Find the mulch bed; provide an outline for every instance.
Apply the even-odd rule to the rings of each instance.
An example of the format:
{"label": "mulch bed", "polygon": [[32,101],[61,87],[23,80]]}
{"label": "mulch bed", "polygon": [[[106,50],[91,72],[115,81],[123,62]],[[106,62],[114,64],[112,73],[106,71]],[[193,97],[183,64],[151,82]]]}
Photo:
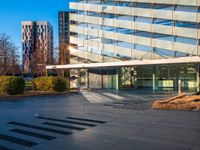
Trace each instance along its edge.
{"label": "mulch bed", "polygon": [[200,95],[189,95],[191,96],[184,94],[186,93],[183,93],[179,95],[166,100],[158,100],[154,102],[152,108],[156,109],[173,110],[195,110],[200,111]]}
{"label": "mulch bed", "polygon": [[41,96],[46,96],[53,95],[51,96],[56,95],[66,95],[72,92],[67,91],[63,92],[49,92],[43,91],[45,92],[37,91],[25,91],[24,94],[18,95],[0,95],[0,100],[3,99],[5,100],[6,99],[21,98],[26,97]]}

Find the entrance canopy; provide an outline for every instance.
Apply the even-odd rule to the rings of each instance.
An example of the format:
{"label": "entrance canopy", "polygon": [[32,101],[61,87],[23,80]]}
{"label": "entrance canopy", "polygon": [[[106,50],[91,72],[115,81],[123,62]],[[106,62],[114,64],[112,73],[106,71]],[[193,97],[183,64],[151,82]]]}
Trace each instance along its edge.
{"label": "entrance canopy", "polygon": [[166,59],[148,60],[131,60],[127,61],[113,62],[95,63],[84,63],[76,64],[58,65],[50,65],[46,66],[47,71],[48,70],[53,69],[79,69],[96,68],[114,67],[122,67],[135,66],[152,65],[156,65],[173,64],[183,64],[196,63],[200,63],[200,58],[199,56],[195,56],[189,57],[189,56],[187,57],[172,58]]}

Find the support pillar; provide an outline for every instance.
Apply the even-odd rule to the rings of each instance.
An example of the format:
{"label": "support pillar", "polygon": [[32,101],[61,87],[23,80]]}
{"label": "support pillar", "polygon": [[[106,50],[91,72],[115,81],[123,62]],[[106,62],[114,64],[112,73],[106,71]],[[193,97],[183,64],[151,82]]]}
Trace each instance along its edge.
{"label": "support pillar", "polygon": [[174,73],[176,74],[173,76],[175,77],[174,82],[174,91],[177,91],[178,89],[178,85],[179,75],[179,68],[177,68],[178,71]]}
{"label": "support pillar", "polygon": [[153,91],[155,91],[157,89],[156,84],[156,67],[153,67],[153,73],[152,77],[153,81]]}
{"label": "support pillar", "polygon": [[104,82],[103,77],[104,77],[103,73],[103,69],[101,69],[101,87],[103,90],[104,86]]}
{"label": "support pillar", "polygon": [[121,88],[121,73],[120,69],[122,68],[117,68],[116,71],[116,90],[120,90]]}
{"label": "support pillar", "polygon": [[156,89],[156,82],[155,79],[156,81],[155,76],[155,72],[153,72],[153,91],[157,90]]}
{"label": "support pillar", "polygon": [[90,79],[89,76],[90,78],[89,72],[89,68],[87,71],[87,86],[88,90],[90,87],[90,83],[89,85],[90,81],[89,83]]}
{"label": "support pillar", "polygon": [[196,75],[197,81],[197,92],[200,92],[200,72],[199,63],[197,66],[197,75],[196,73],[197,77]]}
{"label": "support pillar", "polygon": [[78,80],[77,85],[78,93],[82,92],[81,91],[81,84],[80,86],[81,80],[81,73],[80,75],[81,70],[79,68],[78,71]]}
{"label": "support pillar", "polygon": [[182,90],[182,81],[180,80],[178,80],[178,94],[181,94]]}

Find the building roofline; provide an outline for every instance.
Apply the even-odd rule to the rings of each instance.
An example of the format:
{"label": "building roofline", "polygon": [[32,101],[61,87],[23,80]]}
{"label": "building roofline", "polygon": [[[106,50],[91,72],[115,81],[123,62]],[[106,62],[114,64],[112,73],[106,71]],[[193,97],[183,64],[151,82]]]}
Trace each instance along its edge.
{"label": "building roofline", "polygon": [[63,12],[67,13],[76,12],[75,10],[66,10],[68,11],[64,10],[63,11],[61,10],[57,12],[59,13],[63,13]]}
{"label": "building roofline", "polygon": [[196,63],[200,63],[200,57],[198,56],[193,56],[191,57],[187,57],[171,58],[167,59],[149,60],[133,60],[127,61],[113,62],[95,63],[84,63],[76,64],[58,65],[50,65],[46,66],[47,71],[48,70],[53,69],[77,69],[94,68],[112,67],[121,67],[138,66],[156,65],[173,64],[185,64]]}

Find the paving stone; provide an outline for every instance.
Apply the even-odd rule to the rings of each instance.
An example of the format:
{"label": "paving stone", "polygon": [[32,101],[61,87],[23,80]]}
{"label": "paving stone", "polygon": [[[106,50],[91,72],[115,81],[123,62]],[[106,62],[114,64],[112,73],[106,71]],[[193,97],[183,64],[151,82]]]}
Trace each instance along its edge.
{"label": "paving stone", "polygon": [[121,149],[126,150],[188,150],[188,148],[184,146],[180,146],[169,144],[161,143],[154,141],[147,141],[140,139],[134,139],[136,140],[131,139],[127,139],[123,141],[112,147],[112,150],[123,150]]}
{"label": "paving stone", "polygon": [[[15,100],[0,101],[0,134],[6,134],[39,143],[38,144],[29,148],[18,144],[6,141],[0,140],[0,146],[4,146],[16,150],[41,150],[45,149],[52,150],[64,150],[68,149],[73,150],[108,150],[112,149],[117,150],[168,150],[199,150],[200,136],[200,112],[184,111],[177,111],[155,110],[150,108],[152,102],[157,99],[161,99],[170,97],[172,93],[161,92],[157,93],[153,93],[149,91],[145,91],[146,95],[143,95],[144,91],[123,91],[117,92],[105,90],[100,91],[79,94],[70,94],[66,96],[41,96],[17,99]],[[107,122],[103,124],[88,122],[85,120],[68,120],[79,122],[95,124],[97,126],[91,127],[78,124],[74,125],[69,122],[60,122],[53,120],[46,120],[34,118],[37,116],[42,116],[50,118],[54,118],[63,120],[67,120],[67,117],[74,117],[105,121]],[[8,124],[7,123],[13,121],[60,130],[72,132],[72,135],[62,135],[41,130]],[[10,132],[11,129],[19,129],[51,136],[56,137],[57,138],[49,141],[47,140],[17,133]],[[68,129],[67,126],[77,126],[86,129],[81,131]],[[60,124],[65,125],[65,128],[60,126],[44,125],[45,121],[51,124]],[[118,108],[113,105],[119,105],[124,108]]]}

